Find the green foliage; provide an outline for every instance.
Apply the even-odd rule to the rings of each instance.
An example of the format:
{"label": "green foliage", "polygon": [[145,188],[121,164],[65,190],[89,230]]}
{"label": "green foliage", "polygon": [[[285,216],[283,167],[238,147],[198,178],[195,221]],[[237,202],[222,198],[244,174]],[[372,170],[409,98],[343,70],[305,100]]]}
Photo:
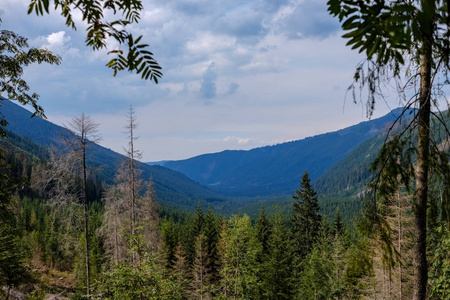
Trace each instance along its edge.
{"label": "green foliage", "polygon": [[268,252],[269,242],[269,238],[271,235],[271,226],[269,221],[266,217],[264,206],[261,206],[261,211],[255,227],[257,237],[262,246],[262,250],[263,254],[269,253]]}
{"label": "green foliage", "polygon": [[[78,11],[82,13],[82,22],[87,25],[86,32],[86,46],[90,47],[94,50],[98,50],[106,48],[106,42],[108,38],[112,38],[120,44],[128,45],[128,53],[124,56],[124,51],[120,49],[111,50],[107,53],[116,56],[108,62],[106,66],[112,69],[114,76],[120,71],[124,70],[133,71],[141,75],[142,79],[151,80],[158,84],[158,79],[162,77],[161,68],[153,57],[152,53],[145,49],[149,46],[140,42],[142,35],[135,39],[132,34],[126,31],[127,26],[134,23],[138,23],[143,6],[141,0],[109,0],[105,1],[95,0],[68,1],[54,0],[54,9],[61,12],[66,21],[66,26],[76,29],[76,25],[73,18],[74,11]],[[30,0],[28,14],[34,12],[39,16],[49,12],[50,4],[51,0]],[[121,18],[111,21],[105,16],[111,13],[114,15],[121,13]]]}
{"label": "green foliage", "polygon": [[[24,73],[24,67],[35,63],[42,64],[40,63],[61,64],[61,57],[52,54],[49,50],[45,49],[29,48],[27,39],[11,31],[5,30],[0,30],[0,94],[5,93],[9,99],[16,100],[22,105],[31,104],[35,111],[32,116],[37,115],[45,118],[43,108],[37,104],[39,96],[34,93],[30,95],[28,92],[30,88],[26,82],[22,77]],[[4,129],[8,123],[3,115],[0,119],[0,136],[6,136]]]}
{"label": "green foliage", "polygon": [[293,257],[292,246],[290,243],[291,237],[282,217],[278,212],[273,216],[271,232],[266,245],[267,247],[267,252],[263,252],[262,261],[262,271],[261,269],[262,285],[261,290],[265,299],[292,299],[293,295]]}
{"label": "green foliage", "polygon": [[252,298],[259,294],[258,270],[260,267],[257,263],[257,259],[258,255],[261,251],[261,247],[257,239],[249,218],[246,214],[242,216],[232,216],[228,222],[228,230],[223,232],[221,237],[224,250],[222,259],[223,263],[220,274],[221,276],[222,294],[229,298],[234,297],[239,299],[244,298]]}
{"label": "green foliage", "polygon": [[430,281],[430,286],[431,290],[430,295],[430,299],[443,299],[447,300],[450,299],[450,235],[449,231],[446,226],[441,226],[436,230],[440,233],[441,237],[438,242],[432,250],[430,261],[430,269],[429,273]]}
{"label": "green foliage", "polygon": [[132,266],[125,264],[115,266],[113,270],[105,273],[102,281],[96,284],[96,291],[94,294],[94,299],[115,299],[119,300],[126,299],[136,299],[149,300],[151,299],[166,300],[184,299],[179,296],[181,293],[177,289],[177,285],[171,277],[165,277],[163,269],[156,263],[154,258],[146,257],[141,260],[138,265]]}
{"label": "green foliage", "polygon": [[300,186],[293,198],[298,201],[293,202],[292,227],[294,252],[299,263],[310,251],[317,239],[321,224],[322,217],[319,213],[319,208],[317,194],[313,189],[310,183],[309,175],[306,171],[301,179]]}
{"label": "green foliage", "polygon": [[220,224],[219,220],[216,215],[212,211],[209,207],[205,219],[205,224],[203,232],[205,239],[206,255],[206,259],[207,279],[209,283],[216,282],[218,278],[218,244],[219,238]]}

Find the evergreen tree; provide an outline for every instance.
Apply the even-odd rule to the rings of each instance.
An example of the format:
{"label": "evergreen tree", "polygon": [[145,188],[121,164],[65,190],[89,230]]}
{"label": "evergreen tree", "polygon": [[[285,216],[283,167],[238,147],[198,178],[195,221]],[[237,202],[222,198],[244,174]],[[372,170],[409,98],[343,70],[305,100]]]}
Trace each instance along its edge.
{"label": "evergreen tree", "polygon": [[[10,292],[10,288],[15,287],[29,279],[29,273],[24,264],[23,256],[18,243],[17,232],[15,232],[14,227],[15,220],[13,210],[13,205],[14,203],[12,195],[14,188],[13,180],[10,176],[9,171],[9,167],[5,160],[3,150],[0,149],[0,286],[4,286],[7,288],[6,299],[8,299]],[[1,296],[2,291],[0,291]]]}
{"label": "evergreen tree", "polygon": [[178,287],[177,290],[181,291],[176,295],[181,299],[188,299],[188,295],[184,292],[188,289],[187,288],[190,281],[189,279],[188,268],[186,258],[184,255],[184,251],[182,247],[181,243],[178,243],[176,250],[174,254],[174,261],[172,269],[172,273],[174,277],[175,282]]}
{"label": "evergreen tree", "polygon": [[343,229],[343,225],[341,216],[340,211],[338,206],[336,209],[334,222],[333,223],[333,228],[336,236],[338,236],[342,234]]}
{"label": "evergreen tree", "polygon": [[173,266],[175,261],[175,254],[177,250],[177,245],[182,249],[181,245],[178,241],[178,234],[176,224],[171,216],[168,220],[166,216],[165,218],[161,223],[161,230],[163,237],[165,248],[165,256],[167,264],[169,268]]}
{"label": "evergreen tree", "polygon": [[204,224],[205,220],[203,211],[199,201],[198,201],[196,212],[193,217],[193,218],[190,222],[188,221],[186,226],[184,226],[185,232],[182,237],[183,241],[183,248],[185,249],[186,257],[188,261],[188,265],[191,267],[194,260],[195,254],[195,249],[196,237],[203,232]]}
{"label": "evergreen tree", "polygon": [[264,256],[262,275],[263,283],[262,293],[265,299],[292,299],[293,295],[293,287],[292,283],[293,269],[293,259],[290,241],[290,235],[283,221],[281,214],[277,213],[274,215],[272,231],[267,242],[268,248],[266,257]]}
{"label": "evergreen tree", "polygon": [[308,173],[305,171],[300,183],[300,187],[292,197],[296,200],[293,204],[292,227],[294,253],[299,263],[311,251],[320,231],[322,217],[319,213],[319,208],[317,194],[313,189],[310,183],[310,179]]}
{"label": "evergreen tree", "polygon": [[210,284],[214,284],[218,278],[218,253],[217,249],[219,237],[219,223],[216,217],[210,208],[208,208],[207,213],[205,219],[204,233],[205,237],[206,248],[207,258],[207,270],[208,274],[207,279]]}
{"label": "evergreen tree", "polygon": [[261,212],[256,224],[256,231],[257,237],[260,242],[262,246],[262,251],[263,255],[268,253],[269,242],[269,238],[271,234],[271,229],[269,220],[266,217],[265,213],[264,206],[261,206]]}
{"label": "evergreen tree", "polygon": [[195,212],[194,218],[192,224],[192,235],[196,237],[203,231],[204,223],[205,223],[205,219],[202,207],[201,206],[199,201],[197,204],[196,214]]}
{"label": "evergreen tree", "polygon": [[222,287],[227,288],[223,290],[227,298],[242,299],[250,299],[257,298],[260,293],[260,283],[257,276],[260,267],[257,261],[257,257],[261,250],[261,246],[257,238],[248,216],[232,216],[228,222],[229,228],[225,238],[226,240],[224,258],[221,274],[222,278]]}
{"label": "evergreen tree", "polygon": [[207,261],[207,250],[206,239],[205,235],[202,233],[197,236],[195,246],[195,257],[192,268],[191,294],[195,299],[209,299],[207,276],[208,272]]}

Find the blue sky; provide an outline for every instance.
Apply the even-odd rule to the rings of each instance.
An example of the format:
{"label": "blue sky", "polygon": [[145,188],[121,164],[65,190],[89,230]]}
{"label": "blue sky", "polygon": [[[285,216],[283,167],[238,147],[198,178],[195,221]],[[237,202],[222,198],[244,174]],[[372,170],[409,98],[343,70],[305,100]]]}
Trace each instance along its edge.
{"label": "blue sky", "polygon": [[[26,70],[25,77],[34,92],[41,95],[40,101],[49,120],[58,124],[66,124],[70,118],[86,113],[99,123],[103,146],[122,152],[127,142],[125,133],[126,115],[130,104],[135,107],[139,125],[136,132],[139,137],[135,144],[143,153],[143,161],[182,159],[205,153],[216,152],[228,149],[247,149],[299,139],[339,129],[367,120],[363,103],[354,104],[350,96],[345,99],[346,89],[351,83],[355,65],[364,58],[345,46],[338,20],[329,16],[326,10],[326,0],[251,0],[145,0],[140,22],[129,28],[136,36],[142,34],[163,69],[164,76],[158,85],[141,80],[139,76],[131,73],[119,73],[116,77],[104,66],[109,59],[105,51],[95,52],[84,46],[85,27],[80,21],[80,16],[76,15],[78,30],[74,31],[64,26],[64,20],[55,10],[43,17],[27,14],[28,0],[2,0],[0,7],[1,29],[8,29],[29,38],[30,46],[45,47],[62,56],[64,62],[59,66],[33,65]],[[387,102],[377,102],[374,118],[380,116],[399,105],[397,97],[393,94]],[[111,40],[110,49],[116,46]]]}

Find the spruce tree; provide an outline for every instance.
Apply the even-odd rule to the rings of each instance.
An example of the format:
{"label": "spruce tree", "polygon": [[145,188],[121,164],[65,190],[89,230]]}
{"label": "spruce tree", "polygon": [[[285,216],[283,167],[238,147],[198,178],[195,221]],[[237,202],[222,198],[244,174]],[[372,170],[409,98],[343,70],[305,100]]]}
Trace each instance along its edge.
{"label": "spruce tree", "polygon": [[319,208],[317,194],[313,189],[310,183],[310,179],[308,174],[305,170],[305,172],[301,179],[300,186],[293,198],[297,201],[294,201],[293,206],[292,224],[293,242],[294,252],[297,258],[300,262],[312,249],[314,244],[317,239],[321,224],[322,217],[319,213]]}
{"label": "spruce tree", "polygon": [[207,279],[210,284],[212,284],[216,282],[218,278],[218,253],[217,249],[219,237],[219,223],[216,217],[209,207],[205,219],[205,225],[203,230],[205,237],[207,257],[207,271],[208,269]]}
{"label": "spruce tree", "polygon": [[209,298],[207,278],[208,269],[207,264],[207,252],[206,239],[205,235],[202,233],[197,236],[195,244],[195,256],[192,268],[191,293],[194,299],[207,299]]}
{"label": "spruce tree", "polygon": [[261,206],[261,212],[256,224],[256,235],[262,246],[262,251],[263,255],[267,253],[268,251],[269,235],[270,237],[271,233],[270,223],[265,214],[264,206]]}
{"label": "spruce tree", "polygon": [[270,299],[292,299],[293,295],[292,291],[293,291],[292,279],[293,273],[293,258],[291,249],[289,232],[284,223],[281,214],[277,213],[274,215],[272,231],[268,239],[268,252],[263,263],[264,266],[262,274],[263,284],[263,298]]}

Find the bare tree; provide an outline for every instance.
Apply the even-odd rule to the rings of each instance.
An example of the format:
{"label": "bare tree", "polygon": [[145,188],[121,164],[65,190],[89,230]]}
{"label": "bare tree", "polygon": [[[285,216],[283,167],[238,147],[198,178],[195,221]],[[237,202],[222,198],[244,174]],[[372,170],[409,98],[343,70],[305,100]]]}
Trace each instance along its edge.
{"label": "bare tree", "polygon": [[[77,196],[80,192],[80,183],[75,170],[76,162],[76,156],[72,153],[68,153],[63,156],[56,154],[55,151],[50,150],[49,159],[33,166],[30,181],[32,189],[38,193],[41,199],[45,199],[44,203],[50,207],[51,214],[52,229],[57,229],[51,233],[58,236],[59,243],[58,247],[66,253],[66,258],[70,260],[76,247],[77,241],[73,236],[73,232],[78,232],[82,226],[81,220],[82,218],[82,208],[78,200]],[[58,227],[53,225],[60,219]]]}
{"label": "bare tree", "polygon": [[83,113],[78,117],[74,117],[69,123],[68,129],[74,133],[76,137],[72,139],[65,139],[71,148],[72,152],[76,154],[79,162],[82,175],[82,183],[83,191],[81,195],[82,202],[84,206],[84,223],[86,246],[86,274],[87,296],[90,300],[90,258],[89,251],[88,210],[87,187],[87,149],[90,145],[99,141],[100,137],[98,131],[99,124],[94,122],[90,117]]}
{"label": "bare tree", "polygon": [[134,131],[138,125],[137,120],[134,109],[131,104],[127,115],[128,123],[125,127],[127,130],[129,140],[128,144],[128,148],[126,152],[128,159],[128,180],[130,195],[130,202],[131,208],[130,212],[131,234],[135,234],[136,218],[136,197],[138,193],[137,188],[138,190],[138,174],[139,170],[136,169],[137,164],[137,160],[141,158],[141,152],[134,149],[134,142],[138,137],[135,136]]}
{"label": "bare tree", "polygon": [[127,248],[127,244],[123,236],[123,230],[125,226],[124,221],[124,215],[127,210],[125,203],[123,184],[110,187],[106,192],[103,198],[104,201],[105,211],[103,215],[103,224],[100,229],[100,233],[104,239],[104,244],[106,252],[110,257],[110,259],[114,264],[118,264],[122,262],[126,259]]}

